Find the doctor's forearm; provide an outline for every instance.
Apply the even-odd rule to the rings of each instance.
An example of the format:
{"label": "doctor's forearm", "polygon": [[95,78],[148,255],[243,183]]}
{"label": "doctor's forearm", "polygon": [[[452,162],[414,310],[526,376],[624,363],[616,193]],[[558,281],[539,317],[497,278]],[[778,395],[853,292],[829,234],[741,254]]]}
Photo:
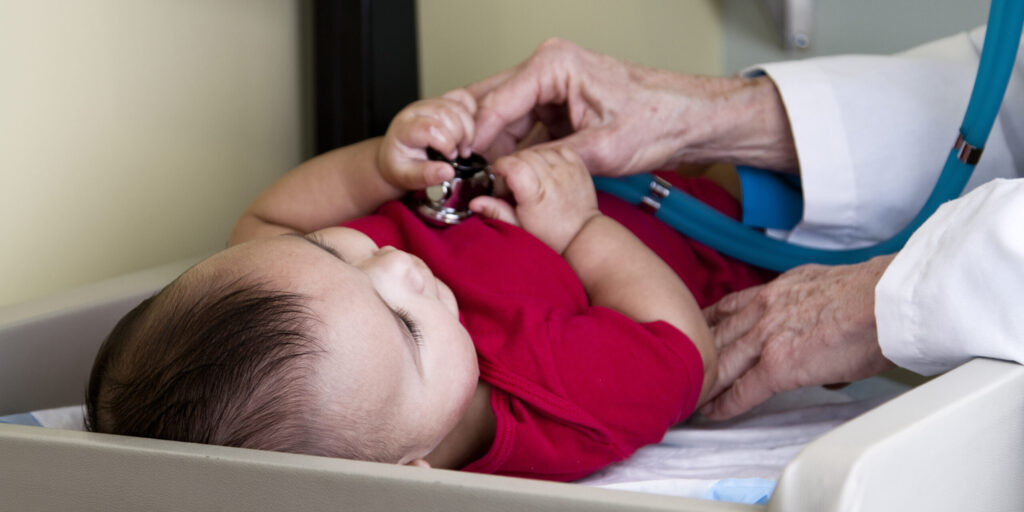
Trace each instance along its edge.
{"label": "doctor's forearm", "polygon": [[693,90],[702,88],[712,91],[705,101],[697,102],[680,98],[691,103],[678,108],[680,112],[677,145],[679,149],[674,162],[708,164],[722,162],[787,172],[798,172],[798,162],[790,126],[781,98],[773,82],[766,76],[751,78],[717,78],[682,76],[676,87]]}

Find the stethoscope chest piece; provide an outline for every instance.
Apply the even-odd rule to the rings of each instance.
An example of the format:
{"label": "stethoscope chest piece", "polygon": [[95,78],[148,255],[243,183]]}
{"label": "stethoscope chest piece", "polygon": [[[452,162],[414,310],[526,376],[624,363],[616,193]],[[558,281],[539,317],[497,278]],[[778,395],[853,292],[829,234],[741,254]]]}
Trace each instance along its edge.
{"label": "stethoscope chest piece", "polygon": [[456,225],[473,214],[467,205],[474,198],[481,195],[492,195],[493,189],[494,177],[485,158],[475,153],[465,158],[459,157],[453,161],[449,160],[432,148],[427,148],[427,155],[431,160],[447,162],[455,169],[455,178],[413,193],[413,199],[416,210],[425,220],[439,226]]}

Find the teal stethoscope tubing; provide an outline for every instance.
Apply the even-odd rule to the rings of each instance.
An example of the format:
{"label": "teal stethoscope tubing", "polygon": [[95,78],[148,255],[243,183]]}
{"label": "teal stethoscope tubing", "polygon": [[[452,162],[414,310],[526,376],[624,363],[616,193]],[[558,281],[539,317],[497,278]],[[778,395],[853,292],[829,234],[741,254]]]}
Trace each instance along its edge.
{"label": "teal stethoscope tubing", "polygon": [[[760,231],[724,215],[681,191],[674,189],[665,197],[658,200],[660,207],[654,212],[655,216],[689,237],[728,255],[760,267],[781,272],[802,264],[813,263],[832,265],[858,263],[879,255],[894,253],[900,250],[915,230],[943,203],[961,194],[976,164],[962,161],[960,148],[954,147],[949,154],[942,172],[931,194],[918,214],[895,236],[874,246],[845,250],[833,250],[804,247],[768,237]],[[960,137],[972,148],[982,148],[990,132],[1002,101],[1015,60],[1024,21],[1024,0],[992,0],[982,54],[968,108],[960,128]],[[635,175],[622,178],[594,177],[596,188],[633,203],[641,203],[650,189],[652,179],[651,175]]]}

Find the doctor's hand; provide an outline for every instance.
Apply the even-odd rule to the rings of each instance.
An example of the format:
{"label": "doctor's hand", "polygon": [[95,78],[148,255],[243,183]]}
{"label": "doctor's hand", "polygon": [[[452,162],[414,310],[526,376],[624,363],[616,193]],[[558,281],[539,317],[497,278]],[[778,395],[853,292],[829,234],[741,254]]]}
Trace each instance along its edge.
{"label": "doctor's hand", "polygon": [[597,204],[596,193],[591,177],[579,156],[569,148],[562,146],[535,147],[498,159],[491,167],[496,177],[503,178],[506,186],[514,197],[515,207],[498,197],[482,196],[473,199],[468,206],[475,213],[521,226],[561,255],[576,235],[589,220],[600,215]]}
{"label": "doctor's hand", "polygon": [[474,149],[493,158],[513,152],[517,144],[539,120],[560,143],[574,149],[594,175],[624,175],[673,166],[679,163],[738,163],[776,170],[796,170],[796,156],[788,121],[775,85],[766,77],[748,79],[684,75],[631,64],[586,50],[570,42],[554,39],[543,42],[530,58],[518,66],[467,87],[478,100]]}
{"label": "doctor's hand", "polygon": [[807,386],[846,383],[873,376],[894,366],[880,351],[874,314],[874,290],[893,255],[877,257],[861,264],[842,266],[805,265],[788,271],[769,283],[730,294],[703,311],[719,349],[718,382],[710,396],[717,396],[700,411],[710,419],[723,420],[738,415],[763,402],[777,393]]}
{"label": "doctor's hand", "polygon": [[428,160],[426,152],[427,147],[433,147],[452,161],[458,156],[469,156],[471,143],[475,133],[473,116],[476,111],[475,99],[464,89],[449,91],[439,98],[426,99],[411,104],[398,113],[391,122],[378,150],[377,163],[383,178],[396,187],[407,190],[417,190],[454,178],[454,170],[449,163]]}

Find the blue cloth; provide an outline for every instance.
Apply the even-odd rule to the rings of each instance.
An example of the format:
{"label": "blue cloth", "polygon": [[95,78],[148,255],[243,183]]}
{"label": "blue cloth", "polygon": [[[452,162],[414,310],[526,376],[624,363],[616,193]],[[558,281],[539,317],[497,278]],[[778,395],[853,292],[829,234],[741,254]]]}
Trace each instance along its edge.
{"label": "blue cloth", "polygon": [[33,414],[29,413],[20,413],[6,416],[0,416],[0,423],[16,424],[34,426],[42,426],[41,424]]}
{"label": "blue cloth", "polygon": [[742,189],[743,207],[743,223],[752,227],[790,230],[801,220],[803,213],[802,189],[799,176],[742,166],[736,167]]}
{"label": "blue cloth", "polygon": [[767,503],[777,483],[775,480],[760,478],[734,478],[730,479],[724,479],[714,484],[707,492],[704,497],[706,499],[739,503],[763,505]]}

